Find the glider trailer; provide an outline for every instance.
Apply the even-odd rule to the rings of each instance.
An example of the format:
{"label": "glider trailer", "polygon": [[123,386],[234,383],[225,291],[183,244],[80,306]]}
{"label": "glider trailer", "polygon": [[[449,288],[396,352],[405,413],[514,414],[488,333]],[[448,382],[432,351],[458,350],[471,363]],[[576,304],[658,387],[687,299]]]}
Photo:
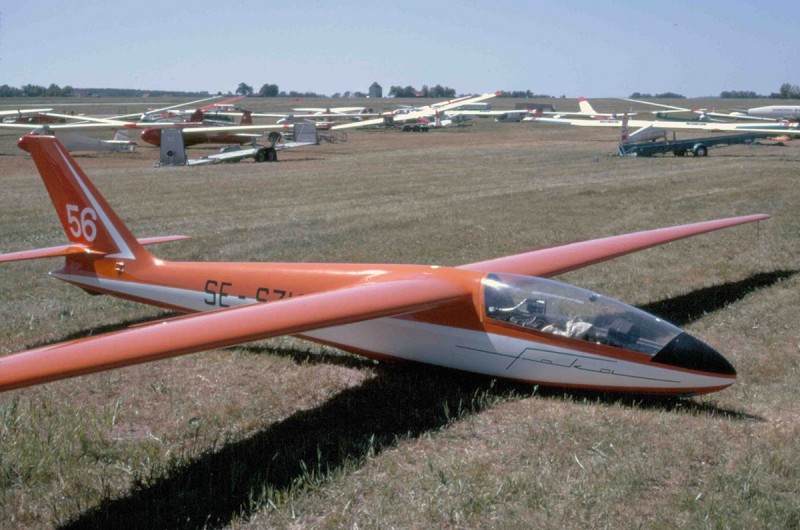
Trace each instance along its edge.
{"label": "glider trailer", "polygon": [[221,163],[234,163],[251,158],[257,163],[266,162],[274,162],[278,160],[277,151],[306,146],[319,145],[319,136],[315,124],[310,122],[295,123],[291,128],[293,141],[289,142],[280,142],[283,137],[280,133],[273,131],[267,136],[269,145],[260,145],[255,142],[256,136],[252,136],[252,145],[248,147],[234,145],[223,147],[218,153],[195,159],[191,159],[186,156],[182,131],[178,129],[165,129],[161,131],[160,146],[160,161],[159,166],[188,166]]}
{"label": "glider trailer", "polygon": [[622,142],[618,143],[618,155],[632,157],[649,157],[654,155],[671,153],[677,156],[684,156],[689,153],[695,156],[707,156],[709,147],[739,144],[752,144],[755,140],[769,137],[769,134],[761,133],[748,133],[744,134],[668,141],[651,141],[631,143]]}

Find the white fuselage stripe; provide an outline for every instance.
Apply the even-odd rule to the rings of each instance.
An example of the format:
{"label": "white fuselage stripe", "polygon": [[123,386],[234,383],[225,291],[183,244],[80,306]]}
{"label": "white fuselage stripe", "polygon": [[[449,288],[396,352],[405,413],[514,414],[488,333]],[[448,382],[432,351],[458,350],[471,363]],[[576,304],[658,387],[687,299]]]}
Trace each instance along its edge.
{"label": "white fuselage stripe", "polygon": [[[207,311],[220,308],[221,306],[207,303],[209,293],[187,289],[112,279],[94,276],[75,275],[51,272],[52,277],[91,289],[93,288],[107,292],[111,292],[174,307],[182,308],[188,311]],[[230,297],[228,305],[230,307],[255,303],[256,299],[234,297]]]}

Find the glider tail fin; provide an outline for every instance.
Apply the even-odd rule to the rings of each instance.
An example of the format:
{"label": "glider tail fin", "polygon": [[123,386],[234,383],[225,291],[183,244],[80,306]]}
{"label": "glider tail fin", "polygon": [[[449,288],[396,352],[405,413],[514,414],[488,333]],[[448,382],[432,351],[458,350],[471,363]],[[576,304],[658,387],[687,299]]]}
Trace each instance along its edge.
{"label": "glider tail fin", "polygon": [[579,97],[579,107],[582,114],[597,115],[596,111],[586,99],[582,97]]}
{"label": "glider tail fin", "polygon": [[152,259],[151,255],[146,251],[120,219],[93,184],[55,136],[42,135],[25,135],[19,141],[18,146],[32,155],[68,239],[74,247],[81,248],[111,257],[127,259]]}

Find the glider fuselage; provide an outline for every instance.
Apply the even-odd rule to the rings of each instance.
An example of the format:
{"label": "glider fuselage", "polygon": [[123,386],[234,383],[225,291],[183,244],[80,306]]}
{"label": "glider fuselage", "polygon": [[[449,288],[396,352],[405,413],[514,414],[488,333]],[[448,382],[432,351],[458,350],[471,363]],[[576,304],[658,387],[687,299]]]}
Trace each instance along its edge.
{"label": "glider fuselage", "polygon": [[[192,146],[206,143],[219,144],[244,144],[252,141],[252,138],[247,137],[223,131],[217,132],[209,132],[188,134],[184,135],[184,146]],[[141,133],[141,140],[155,146],[161,146],[161,140],[162,128],[144,128]],[[202,123],[192,123],[188,122],[180,125],[180,129],[187,129],[195,127],[208,127],[208,124]]]}
{"label": "glider fuselage", "polygon": [[152,305],[190,313],[216,310],[258,303],[269,303],[379,281],[384,277],[439,275],[463,285],[472,295],[433,310],[419,311],[396,317],[387,317],[301,333],[301,337],[379,360],[409,360],[536,384],[658,394],[699,394],[723,389],[735,382],[735,374],[715,373],[652,362],[654,355],[542,331],[490,317],[487,313],[485,278],[492,275],[462,269],[420,265],[280,263],[168,262],[139,263],[135,260],[78,258],[70,257],[64,267],[51,272],[52,276],[92,292],[108,294]]}

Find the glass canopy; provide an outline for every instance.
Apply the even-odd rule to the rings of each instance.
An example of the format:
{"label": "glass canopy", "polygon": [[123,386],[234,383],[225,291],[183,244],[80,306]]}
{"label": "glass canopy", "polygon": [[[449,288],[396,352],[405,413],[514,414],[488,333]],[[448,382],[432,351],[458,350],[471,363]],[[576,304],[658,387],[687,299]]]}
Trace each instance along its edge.
{"label": "glass canopy", "polygon": [[542,332],[655,355],[680,334],[682,330],[652,315],[618,301],[587,290],[551,280],[534,277],[508,274],[489,274],[484,279],[486,317]]}

